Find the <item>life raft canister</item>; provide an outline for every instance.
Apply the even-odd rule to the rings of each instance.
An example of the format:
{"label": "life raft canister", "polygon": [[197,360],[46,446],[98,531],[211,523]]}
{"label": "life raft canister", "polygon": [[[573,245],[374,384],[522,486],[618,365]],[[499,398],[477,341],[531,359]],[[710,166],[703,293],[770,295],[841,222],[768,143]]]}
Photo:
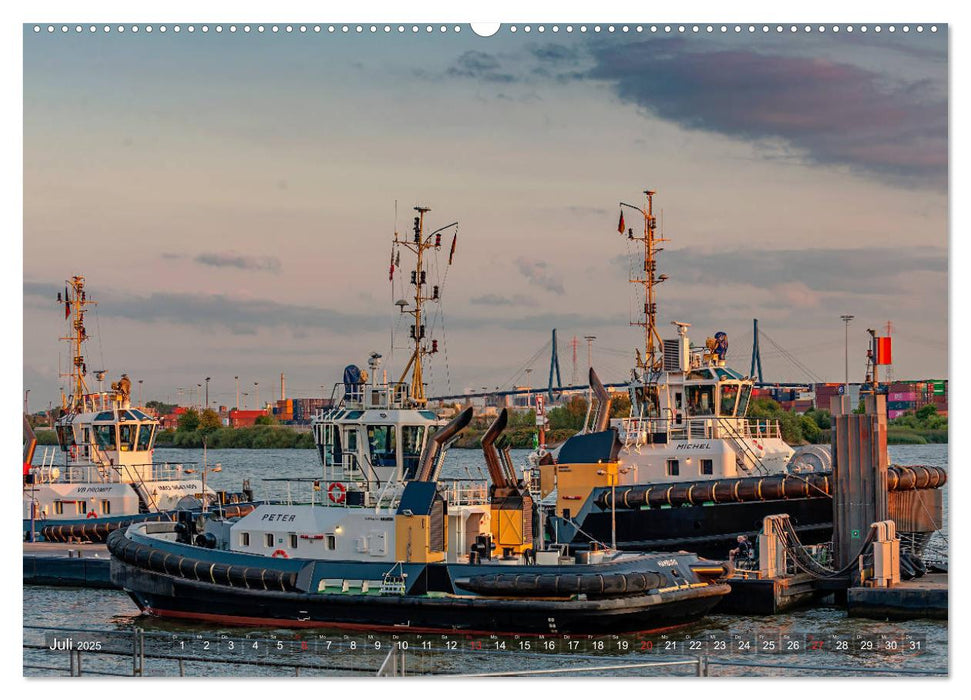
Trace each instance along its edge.
{"label": "life raft canister", "polygon": [[96,512],[94,511],[89,511],[86,516],[88,519],[97,518],[98,516]]}
{"label": "life raft canister", "polygon": [[328,486],[328,495],[331,501],[335,503],[340,503],[344,502],[346,495],[346,489],[342,483],[334,482]]}
{"label": "life raft canister", "polygon": [[276,549],[272,554],[272,558],[289,558],[288,554],[282,549]]}

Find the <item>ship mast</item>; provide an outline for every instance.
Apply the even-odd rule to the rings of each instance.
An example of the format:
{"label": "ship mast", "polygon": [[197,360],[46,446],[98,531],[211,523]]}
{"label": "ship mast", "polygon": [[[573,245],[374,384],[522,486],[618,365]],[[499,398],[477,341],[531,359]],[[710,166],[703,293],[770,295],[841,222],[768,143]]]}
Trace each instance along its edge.
{"label": "ship mast", "polygon": [[[411,324],[410,337],[414,346],[409,360],[399,380],[400,383],[404,383],[410,371],[409,398],[414,405],[423,407],[427,403],[423,374],[423,357],[438,353],[438,340],[426,341],[424,302],[439,302],[441,291],[439,285],[428,285],[427,280],[428,255],[430,251],[440,249],[442,244],[442,232],[459,224],[454,222],[425,235],[425,215],[430,211],[430,207],[416,206],[415,210],[419,214],[414,217],[413,240],[399,239],[396,231],[394,245],[403,247],[415,254],[415,266],[411,273],[410,283],[414,286],[413,308],[407,309],[408,302],[402,300],[397,302],[403,314],[411,316]],[[400,263],[400,259],[392,261],[392,280],[396,263]],[[453,237],[449,265],[454,251],[455,241]]]}
{"label": "ship mast", "polygon": [[[643,234],[635,235],[632,228],[628,228],[626,232],[629,240],[640,241],[643,245],[643,276],[629,280],[630,283],[644,286],[644,302],[643,320],[630,321],[630,325],[643,327],[644,331],[644,354],[637,350],[636,366],[647,374],[660,368],[658,356],[661,340],[656,324],[656,315],[655,286],[667,279],[667,275],[656,275],[656,256],[661,249],[656,245],[669,239],[656,237],[657,222],[653,210],[653,197],[656,191],[644,190],[647,205],[643,208],[620,201],[620,206],[638,211],[643,216]],[[621,214],[620,232],[623,233],[623,214]]]}
{"label": "ship mast", "polygon": [[63,407],[76,411],[84,410],[84,398],[88,391],[85,379],[87,368],[82,348],[83,344],[88,338],[85,326],[86,307],[97,303],[87,298],[85,288],[85,277],[75,276],[66,281],[65,294],[58,293],[58,302],[64,306],[65,320],[70,319],[69,334],[59,339],[68,343],[70,348],[71,364],[70,372],[61,372],[58,376],[71,378],[71,395],[69,401],[62,396]]}

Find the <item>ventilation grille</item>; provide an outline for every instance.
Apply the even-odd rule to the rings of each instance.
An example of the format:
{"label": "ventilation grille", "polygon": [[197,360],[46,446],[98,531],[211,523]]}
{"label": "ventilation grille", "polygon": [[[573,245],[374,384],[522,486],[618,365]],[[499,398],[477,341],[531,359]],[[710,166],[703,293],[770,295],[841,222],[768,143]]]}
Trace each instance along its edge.
{"label": "ventilation grille", "polygon": [[433,502],[431,509],[429,521],[429,550],[433,552],[441,552],[445,551],[445,522],[446,518],[444,501],[440,498],[436,498]]}
{"label": "ventilation grille", "polygon": [[681,370],[680,355],[679,351],[680,343],[678,339],[666,339],[662,341],[663,347],[663,367],[664,371],[677,371]]}

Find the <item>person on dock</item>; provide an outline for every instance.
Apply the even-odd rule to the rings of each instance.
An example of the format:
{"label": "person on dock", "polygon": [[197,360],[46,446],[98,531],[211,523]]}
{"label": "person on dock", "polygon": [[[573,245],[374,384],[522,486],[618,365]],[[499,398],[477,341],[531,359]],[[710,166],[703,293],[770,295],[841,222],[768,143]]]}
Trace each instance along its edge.
{"label": "person on dock", "polygon": [[755,550],[751,541],[744,535],[738,535],[737,540],[738,546],[729,552],[729,562],[734,564],[737,561],[754,562],[755,558]]}

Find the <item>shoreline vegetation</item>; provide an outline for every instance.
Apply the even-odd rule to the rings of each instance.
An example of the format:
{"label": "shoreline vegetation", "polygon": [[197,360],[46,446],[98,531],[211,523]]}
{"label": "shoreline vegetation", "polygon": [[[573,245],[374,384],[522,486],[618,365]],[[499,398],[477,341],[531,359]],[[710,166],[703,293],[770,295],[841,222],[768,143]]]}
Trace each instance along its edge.
{"label": "shoreline vegetation", "polygon": [[[210,410],[199,413],[191,409],[181,415],[177,429],[160,431],[156,439],[156,448],[202,448],[204,440],[208,449],[315,449],[312,433],[277,424],[270,416],[261,417],[257,425],[237,428],[221,426],[218,415]],[[778,403],[769,399],[756,399],[751,402],[748,414],[749,418],[774,419],[779,421],[783,437],[790,445],[827,444],[831,442],[831,417],[828,411],[811,410],[802,415],[784,411]],[[888,444],[946,444],[948,440],[948,417],[939,415],[932,404],[888,422]],[[547,445],[557,445],[582,429],[587,413],[586,399],[575,397],[564,405],[548,410]],[[500,447],[531,449],[535,447],[537,436],[535,411],[510,412],[508,426],[501,439]],[[494,418],[477,416],[453,447],[460,449],[480,449],[482,437]],[[611,403],[611,418],[619,418],[628,416],[630,406],[626,396],[619,396]],[[39,445],[57,445],[53,430],[38,429],[36,434]]]}

